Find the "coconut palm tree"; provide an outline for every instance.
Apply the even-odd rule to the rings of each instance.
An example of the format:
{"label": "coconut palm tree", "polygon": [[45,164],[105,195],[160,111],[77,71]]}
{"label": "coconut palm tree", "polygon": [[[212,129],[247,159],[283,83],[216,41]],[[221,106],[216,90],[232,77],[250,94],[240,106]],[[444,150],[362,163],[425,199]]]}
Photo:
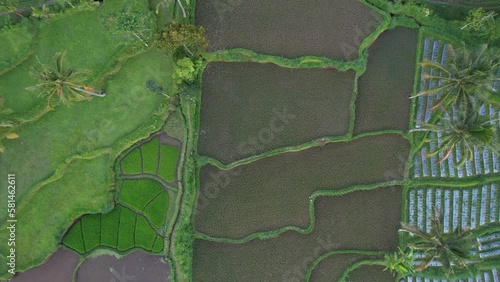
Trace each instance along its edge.
{"label": "coconut palm tree", "polygon": [[432,261],[436,260],[442,263],[446,275],[453,274],[455,267],[462,268],[467,268],[469,262],[479,262],[478,249],[479,243],[474,235],[467,226],[464,230],[457,229],[450,233],[444,233],[444,227],[441,212],[435,212],[431,219],[431,232],[427,234],[410,225],[405,223],[401,223],[402,227],[399,231],[412,234],[417,238],[410,238],[411,243],[407,245],[410,249],[424,252],[424,256],[421,263],[415,269],[415,271],[421,271],[427,268]]}
{"label": "coconut palm tree", "polygon": [[467,110],[456,110],[456,115],[450,114],[450,112],[445,111],[439,118],[436,124],[423,123],[421,128],[411,130],[410,132],[420,131],[441,133],[441,137],[427,138],[426,142],[439,141],[436,149],[428,153],[427,158],[443,152],[443,157],[439,159],[438,164],[449,158],[454,149],[459,149],[461,153],[460,159],[455,163],[455,167],[460,167],[464,165],[466,161],[471,161],[474,155],[474,148],[482,151],[486,148],[498,153],[499,149],[498,142],[499,139],[495,124],[498,120],[489,115],[482,116],[470,106]]}
{"label": "coconut palm tree", "polygon": [[488,51],[486,44],[472,50],[468,50],[465,45],[459,50],[455,51],[451,45],[448,45],[448,58],[446,64],[442,66],[440,63],[428,60],[425,60],[419,63],[421,67],[433,70],[433,74],[425,73],[424,78],[426,81],[431,79],[442,82],[431,89],[421,91],[410,98],[426,95],[436,96],[441,93],[441,95],[430,109],[434,109],[442,105],[447,108],[454,104],[462,108],[466,107],[474,99],[479,101],[488,103],[493,102],[499,104],[500,99],[493,87],[494,82],[500,81],[500,77],[496,76],[500,63],[500,58],[497,54]]}
{"label": "coconut palm tree", "polygon": [[39,83],[34,86],[26,88],[32,91],[40,91],[40,96],[47,97],[49,107],[60,104],[69,105],[74,101],[90,100],[91,96],[104,97],[105,93],[94,93],[92,87],[88,87],[84,83],[89,73],[88,71],[78,71],[63,68],[63,63],[66,56],[65,52],[61,53],[56,53],[55,58],[55,70],[49,69],[47,66],[43,65],[41,70],[32,69],[31,75],[39,79]]}

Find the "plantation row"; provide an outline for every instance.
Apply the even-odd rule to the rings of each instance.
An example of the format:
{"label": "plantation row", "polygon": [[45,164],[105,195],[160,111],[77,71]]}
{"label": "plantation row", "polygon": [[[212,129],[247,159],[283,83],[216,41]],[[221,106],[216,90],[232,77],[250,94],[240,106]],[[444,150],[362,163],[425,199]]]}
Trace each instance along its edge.
{"label": "plantation row", "polygon": [[474,278],[464,279],[453,280],[447,279],[434,279],[415,277],[417,278],[411,277],[407,277],[405,281],[410,282],[500,282],[498,270],[496,269],[491,269],[493,270],[484,271],[479,274]]}
{"label": "plantation row", "polygon": [[136,174],[145,173],[157,175],[168,182],[173,182],[176,178],[176,169],[179,156],[179,147],[161,144],[158,135],[148,142],[143,144],[132,151],[121,161],[121,169],[124,174]]}
{"label": "plantation row", "polygon": [[[464,167],[456,168],[453,165],[460,160],[462,153],[458,147],[454,149],[449,158],[441,163],[437,162],[444,157],[442,152],[435,156],[429,158],[425,155],[433,151],[442,144],[440,138],[442,133],[430,133],[428,139],[436,139],[424,145],[421,149],[414,157],[414,177],[461,177],[500,172],[499,171],[498,155],[487,149],[483,150],[474,149],[474,156],[472,161],[467,161]],[[417,104],[415,126],[417,128],[421,127],[422,122],[431,122],[433,112],[431,109],[436,98],[429,95],[424,95],[417,98]],[[425,39],[423,57],[426,59],[439,62],[443,65],[445,63],[447,55],[447,45],[435,40]],[[420,82],[420,90],[426,90],[434,87],[441,82],[432,79],[425,81],[424,76],[426,74],[435,75],[434,70],[429,70],[425,68],[422,71],[422,78]],[[498,110],[488,106],[483,105],[480,109],[480,115],[493,115],[498,118]]]}
{"label": "plantation row", "polygon": [[140,215],[125,207],[118,205],[110,213],[106,214],[87,215],[83,217],[74,224],[63,240],[64,245],[72,249],[81,254],[86,254],[100,246],[108,247],[122,251],[126,251],[135,247],[139,247],[149,251],[160,252],[163,248],[163,239],[150,225],[144,216]]}
{"label": "plantation row", "polygon": [[495,233],[484,236],[479,237],[478,240],[481,244],[481,246],[479,246],[479,254],[481,258],[486,258],[500,255],[500,232],[496,232],[498,233]]}
{"label": "plantation row", "polygon": [[457,227],[463,228],[467,227],[475,228],[492,222],[496,222],[500,221],[500,195],[496,183],[491,183],[481,187],[467,188],[437,188],[433,187],[423,188],[412,188],[409,192],[409,206],[408,204],[409,223],[421,230],[429,232],[431,227],[431,218],[434,214],[435,209],[443,212],[444,233],[452,232]]}

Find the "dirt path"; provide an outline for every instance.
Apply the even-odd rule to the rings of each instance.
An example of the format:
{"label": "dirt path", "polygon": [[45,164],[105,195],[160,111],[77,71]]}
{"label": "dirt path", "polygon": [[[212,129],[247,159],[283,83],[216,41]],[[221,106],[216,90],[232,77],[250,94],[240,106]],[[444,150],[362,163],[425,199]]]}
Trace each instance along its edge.
{"label": "dirt path", "polygon": [[484,9],[500,9],[500,3],[499,5],[489,6],[481,6],[479,3],[478,5],[470,4],[459,3],[454,1],[436,0],[426,0],[426,2],[434,4],[447,5],[462,7],[469,8],[478,8],[482,7]]}

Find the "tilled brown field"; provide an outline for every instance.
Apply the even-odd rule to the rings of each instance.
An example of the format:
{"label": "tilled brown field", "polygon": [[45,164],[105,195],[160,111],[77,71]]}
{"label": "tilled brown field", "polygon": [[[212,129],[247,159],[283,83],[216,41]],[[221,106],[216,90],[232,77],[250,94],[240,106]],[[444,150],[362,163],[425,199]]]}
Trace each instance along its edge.
{"label": "tilled brown field", "polygon": [[294,153],[286,153],[266,158],[224,172],[209,164],[201,169],[201,188],[195,221],[196,230],[211,236],[229,238],[241,238],[255,232],[274,230],[289,225],[305,227],[309,224],[309,214],[308,210],[311,194],[317,190],[337,189],[355,185],[378,183],[393,180],[402,180],[409,147],[408,141],[399,135],[386,134],[366,137],[347,142],[332,143],[321,147],[316,147]]}
{"label": "tilled brown field", "polygon": [[199,154],[213,157],[225,163],[229,163],[250,156],[286,146],[299,145],[321,137],[343,135],[348,132],[350,116],[350,106],[353,92],[355,75],[353,71],[341,72],[331,69],[293,69],[283,68],[273,64],[245,63],[210,63],[203,74],[200,134],[199,139]]}
{"label": "tilled brown field", "polygon": [[72,251],[68,250],[64,248],[60,248],[45,262],[41,265],[28,270],[28,271],[15,275],[10,281],[15,282],[43,282],[72,281],[73,273],[79,261],[80,256]]}
{"label": "tilled brown field", "polygon": [[168,263],[160,256],[153,255],[140,251],[136,251],[126,255],[119,259],[109,255],[105,255],[94,258],[88,258],[82,263],[77,272],[76,282],[116,281],[137,281],[160,282],[170,282],[170,269]]}
{"label": "tilled brown field", "polygon": [[368,57],[367,70],[359,79],[356,107],[355,133],[392,129],[407,131],[410,117],[410,100],[408,97],[412,91],[415,69],[417,38],[418,31],[404,28],[398,28],[384,32],[374,43],[368,50]]}
{"label": "tilled brown field", "polygon": [[398,230],[402,205],[402,187],[388,187],[374,190],[353,192],[343,196],[329,197],[319,197],[315,202],[316,225],[310,234],[304,235],[294,231],[288,231],[273,239],[263,240],[256,239],[243,244],[218,243],[196,239],[194,246],[193,273],[193,281],[304,281],[306,271],[314,261],[322,254],[332,250],[346,249],[388,251],[394,251],[398,245]]}
{"label": "tilled brown field", "polygon": [[383,271],[384,267],[375,265],[365,265],[351,272],[348,277],[347,281],[354,282],[368,282],[366,281],[375,282],[381,282],[396,281],[389,271]]}
{"label": "tilled brown field", "polygon": [[360,44],[362,40],[375,30],[383,18],[358,1],[346,0],[291,1],[283,0],[270,1],[266,0],[240,1],[200,0],[196,2],[196,23],[205,27],[209,43],[209,51],[239,47],[251,49],[257,52],[288,57],[296,57],[308,55],[323,56],[338,59],[353,59],[357,57]]}
{"label": "tilled brown field", "polygon": [[336,254],[328,257],[322,260],[313,270],[311,274],[310,281],[313,282],[327,282],[338,281],[344,271],[351,265],[358,261],[371,258],[372,256],[357,254]]}

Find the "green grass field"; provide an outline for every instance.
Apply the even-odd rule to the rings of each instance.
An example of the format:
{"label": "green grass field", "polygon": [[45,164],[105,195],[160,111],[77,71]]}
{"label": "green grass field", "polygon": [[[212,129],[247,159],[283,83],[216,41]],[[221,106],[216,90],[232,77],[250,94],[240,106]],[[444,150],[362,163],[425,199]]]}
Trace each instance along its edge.
{"label": "green grass field", "polygon": [[21,60],[28,56],[29,52],[33,46],[34,36],[34,32],[30,30],[30,26],[26,23],[22,23],[14,26],[12,28],[0,31],[0,42],[2,42],[2,51],[0,54],[0,73],[4,70],[12,66],[20,60]]}
{"label": "green grass field", "polygon": [[[20,139],[5,141],[6,152],[0,155],[0,172],[17,173],[17,199],[20,212],[19,223],[28,220],[34,224],[24,224],[19,231],[23,234],[18,236],[20,258],[17,270],[21,271],[40,263],[54,251],[63,234],[73,220],[84,214],[104,212],[111,208],[113,198],[111,169],[115,158],[123,151],[139,140],[145,138],[162,126],[166,116],[164,98],[147,90],[144,84],[152,78],[165,86],[167,90],[171,89],[170,74],[172,70],[171,57],[153,48],[139,54],[137,47],[132,58],[125,59],[133,53],[129,34],[111,32],[102,23],[110,14],[120,10],[124,0],[110,0],[95,11],[81,11],[71,10],[47,20],[41,21],[34,46],[34,54],[21,64],[0,76],[0,94],[6,101],[6,107],[14,109],[16,117],[28,120],[46,104],[44,100],[36,97],[36,93],[26,92],[25,87],[37,84],[28,74],[31,68],[39,65],[38,61],[53,67],[53,57],[56,52],[67,51],[66,67],[91,70],[93,74],[88,81],[108,93],[105,98],[76,103],[71,107],[60,106],[35,121],[24,124],[16,130]],[[30,43],[28,33],[26,39],[20,39],[18,47],[12,46],[7,48],[18,48],[20,57]],[[0,207],[0,220],[4,221],[6,204]],[[1,30],[0,36],[13,37],[9,30]],[[5,275],[5,264],[0,265],[0,277]],[[42,222],[50,226],[40,232]],[[78,155],[84,155],[88,160],[77,159]],[[88,239],[91,245],[95,245],[96,239]],[[5,194],[0,194],[0,201],[5,201]],[[2,228],[1,237],[6,236]],[[136,110],[139,103],[142,110]]]}
{"label": "green grass field", "polygon": [[[77,159],[70,163],[65,173],[59,180],[49,183],[31,191],[19,204],[17,211],[18,228],[17,233],[17,269],[23,270],[40,263],[57,249],[58,245],[67,229],[76,218],[80,215],[108,209],[113,198],[113,193],[109,184],[110,180],[107,173],[114,162],[108,154],[88,160]],[[0,231],[0,238],[5,241],[8,235],[5,223]],[[1,264],[0,273],[4,273],[6,264]],[[5,253],[5,245],[0,247],[1,253]]]}

